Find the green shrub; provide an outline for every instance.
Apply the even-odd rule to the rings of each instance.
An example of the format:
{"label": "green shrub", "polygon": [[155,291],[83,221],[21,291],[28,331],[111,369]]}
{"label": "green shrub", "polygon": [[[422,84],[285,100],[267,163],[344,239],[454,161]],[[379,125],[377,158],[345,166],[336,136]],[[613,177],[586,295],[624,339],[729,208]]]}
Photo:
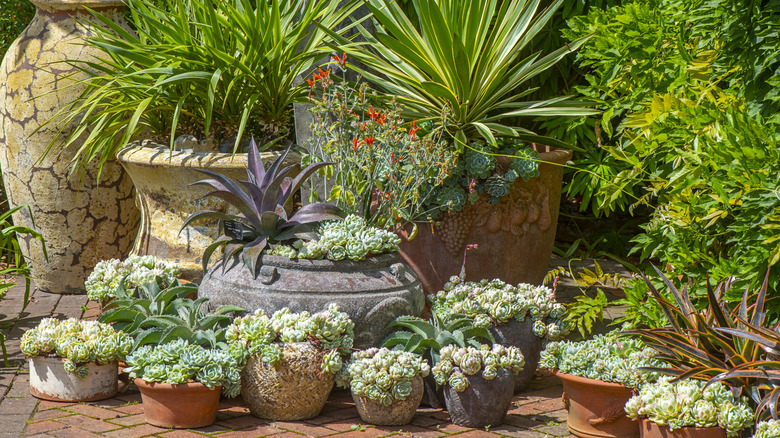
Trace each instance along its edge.
{"label": "green shrub", "polygon": [[0,59],[2,59],[11,44],[19,36],[29,23],[35,13],[35,8],[29,0],[7,0],[0,3]]}

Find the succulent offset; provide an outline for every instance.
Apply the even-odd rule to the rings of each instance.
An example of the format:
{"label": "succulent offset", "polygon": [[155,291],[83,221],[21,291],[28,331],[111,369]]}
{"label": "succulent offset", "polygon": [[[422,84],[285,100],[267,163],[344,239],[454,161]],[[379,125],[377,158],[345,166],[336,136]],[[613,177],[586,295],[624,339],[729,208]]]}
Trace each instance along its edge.
{"label": "succulent offset", "polygon": [[240,355],[236,355],[234,351],[217,349],[207,349],[180,339],[168,343],[154,346],[146,345],[139,348],[127,357],[128,371],[133,378],[137,377],[149,382],[158,382],[176,384],[199,382],[211,389],[221,385],[223,394],[228,397],[236,397],[240,392],[240,382],[239,367]]}
{"label": "succulent offset", "polygon": [[470,347],[463,348],[450,345],[440,348],[440,361],[431,369],[438,385],[448,385],[458,392],[463,392],[469,385],[468,376],[474,376],[481,372],[481,376],[487,381],[496,378],[499,370],[506,369],[516,375],[521,371],[525,363],[524,357],[517,347],[506,347],[498,344],[492,346],[482,345],[478,348]]}
{"label": "succulent offset", "polygon": [[627,387],[635,387],[644,383],[657,380],[659,375],[654,373],[640,371],[639,367],[660,367],[665,366],[662,362],[652,357],[657,353],[638,340],[626,337],[618,337],[615,331],[604,335],[597,335],[592,339],[580,342],[562,341],[549,343],[541,354],[540,367],[558,371],[568,374],[607,382],[620,383]]}
{"label": "succulent offset", "polygon": [[132,339],[124,333],[115,331],[111,326],[94,321],[84,321],[74,318],[62,321],[52,318],[43,318],[36,328],[26,331],[21,339],[20,349],[27,357],[40,356],[54,356],[66,359],[64,365],[66,371],[74,374],[79,377],[86,377],[88,373],[86,363],[93,362],[101,364],[122,360],[131,349],[133,345]]}
{"label": "succulent offset", "polygon": [[491,281],[485,280],[478,282],[463,282],[459,276],[452,276],[441,291],[434,296],[429,296],[432,312],[441,315],[460,313],[473,319],[475,327],[489,328],[492,324],[502,324],[514,319],[523,322],[528,315],[533,321],[533,332],[539,337],[549,341],[557,340],[569,333],[571,329],[563,319],[565,315],[565,307],[555,301],[554,292],[549,288],[521,283],[516,287],[497,279]]}
{"label": "succulent offset", "polygon": [[[354,324],[345,313],[339,311],[338,306],[332,304],[328,310],[312,314],[308,312],[292,313],[287,307],[276,312],[270,317],[260,308],[253,314],[242,317],[237,317],[227,331],[225,336],[231,347],[244,352],[243,355],[259,355],[262,360],[270,365],[278,365],[282,359],[282,351],[278,343],[313,341],[324,353],[322,365],[323,372],[337,373],[342,367],[341,353],[352,347],[354,336]],[[245,359],[241,359],[242,366]]]}
{"label": "succulent offset", "polygon": [[672,377],[664,376],[657,382],[644,385],[639,388],[639,393],[626,403],[625,410],[628,416],[633,419],[644,417],[657,424],[668,426],[670,430],[686,427],[713,427],[718,426],[726,429],[728,436],[736,436],[740,430],[753,425],[753,411],[748,405],[748,399],[744,397],[736,398],[728,387],[720,382],[710,385],[703,381],[697,380],[685,380],[671,384]]}
{"label": "succulent offset", "polygon": [[303,169],[293,178],[288,176],[295,170],[296,165],[281,167],[290,150],[290,147],[276,159],[267,170],[261,160],[253,138],[249,147],[247,171],[248,181],[237,182],[216,172],[198,169],[212,178],[193,183],[213,188],[203,198],[216,197],[226,201],[238,210],[241,214],[233,214],[210,210],[203,210],[193,213],[185,220],[182,229],[195,221],[219,219],[225,234],[216,240],[203,251],[203,270],[206,271],[212,254],[219,248],[223,248],[223,263],[233,257],[239,257],[254,276],[258,275],[261,265],[260,259],[265,249],[275,243],[282,243],[302,238],[313,238],[310,227],[321,221],[342,219],[343,213],[337,207],[323,203],[314,203],[305,205],[289,217],[284,206],[305,180],[318,170],[331,163],[320,163],[312,164]]}
{"label": "succulent offset", "polygon": [[367,225],[364,219],[355,215],[349,215],[342,221],[331,221],[320,224],[317,232],[319,239],[305,242],[301,240],[294,242],[292,246],[284,245],[278,245],[272,250],[271,254],[294,259],[327,259],[335,261],[347,259],[354,260],[362,260],[369,256],[387,253],[398,252],[401,239],[394,233]]}
{"label": "succulent offset", "polygon": [[755,431],[753,438],[776,438],[780,437],[780,420],[768,420],[759,422],[756,426]]}
{"label": "succulent offset", "polygon": [[132,256],[120,261],[116,259],[104,260],[95,265],[93,272],[89,275],[85,283],[85,288],[89,299],[93,301],[102,301],[116,296],[114,291],[125,276],[125,287],[129,290],[134,289],[138,286],[155,280],[159,276],[165,284],[171,284],[176,277],[181,274],[181,266],[160,260],[153,256]]}
{"label": "succulent offset", "polygon": [[410,394],[412,390],[412,381],[416,376],[426,377],[430,371],[428,363],[417,354],[398,350],[390,350],[386,348],[371,348],[366,350],[354,352],[347,367],[349,378],[349,386],[354,394],[375,400],[386,406],[390,405],[395,400],[405,400]]}

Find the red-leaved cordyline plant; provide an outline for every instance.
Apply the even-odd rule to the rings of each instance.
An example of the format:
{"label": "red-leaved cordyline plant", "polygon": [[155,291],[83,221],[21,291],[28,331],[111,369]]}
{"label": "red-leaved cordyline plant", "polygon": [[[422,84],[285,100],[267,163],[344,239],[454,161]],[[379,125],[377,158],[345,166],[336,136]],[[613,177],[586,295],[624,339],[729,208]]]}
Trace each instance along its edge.
{"label": "red-leaved cordyline plant", "polygon": [[261,267],[260,258],[264,249],[272,244],[297,239],[310,239],[315,237],[311,226],[325,220],[343,219],[344,213],[337,206],[323,203],[316,203],[305,205],[289,217],[284,206],[305,180],[318,170],[332,163],[324,162],[312,164],[301,170],[294,178],[289,176],[295,171],[296,165],[281,167],[292,146],[288,147],[266,170],[252,137],[249,147],[247,171],[248,181],[235,181],[216,172],[197,169],[212,178],[199,181],[192,185],[205,185],[214,189],[202,198],[213,197],[222,199],[238,209],[238,215],[210,210],[201,210],[190,215],[185,221],[182,229],[195,221],[206,219],[219,221],[224,234],[203,251],[203,268],[205,273],[212,253],[219,248],[223,248],[223,269],[227,266],[228,258],[239,257],[256,278]]}
{"label": "red-leaved cordyline plant", "polygon": [[653,285],[648,278],[644,278],[652,294],[661,306],[669,323],[665,327],[631,330],[626,334],[639,336],[647,345],[658,351],[657,358],[667,363],[669,368],[654,368],[650,371],[674,376],[680,380],[690,378],[727,383],[737,394],[749,396],[755,406],[757,418],[768,412],[777,419],[777,405],[780,398],[780,326],[767,327],[766,306],[769,272],[759,290],[754,295],[745,289],[741,302],[735,307],[723,299],[734,279],[730,278],[720,283],[713,289],[708,280],[707,287],[708,307],[700,311],[695,308],[690,300],[686,286],[679,291],[662,272],[653,267],[675,301],[669,302]]}
{"label": "red-leaved cordyline plant", "polygon": [[[432,188],[446,177],[454,165],[454,158],[451,152],[439,142],[439,135],[417,136],[419,128],[414,120],[408,124],[400,118],[400,109],[393,98],[378,95],[365,84],[347,82],[345,73],[336,81],[329,70],[319,69],[308,82],[311,88],[310,98],[313,104],[312,141],[311,153],[304,162],[334,161],[335,165],[325,171],[324,191],[313,196],[331,201],[346,211],[363,217],[372,225],[391,229],[409,222],[426,220],[429,212],[425,210],[424,204],[432,194]],[[347,56],[333,56],[334,63],[339,65],[343,73]]]}

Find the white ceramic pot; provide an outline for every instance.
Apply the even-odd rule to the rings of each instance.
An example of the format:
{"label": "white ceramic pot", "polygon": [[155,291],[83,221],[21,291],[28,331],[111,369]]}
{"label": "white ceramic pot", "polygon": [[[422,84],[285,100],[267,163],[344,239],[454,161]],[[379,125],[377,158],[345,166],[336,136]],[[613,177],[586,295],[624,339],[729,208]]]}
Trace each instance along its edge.
{"label": "white ceramic pot", "polygon": [[33,396],[45,400],[75,402],[100,400],[112,397],[118,393],[118,366],[117,362],[101,365],[90,363],[86,365],[89,371],[87,377],[81,379],[74,374],[65,371],[64,366],[65,358],[36,356],[29,359],[30,369],[30,391]]}

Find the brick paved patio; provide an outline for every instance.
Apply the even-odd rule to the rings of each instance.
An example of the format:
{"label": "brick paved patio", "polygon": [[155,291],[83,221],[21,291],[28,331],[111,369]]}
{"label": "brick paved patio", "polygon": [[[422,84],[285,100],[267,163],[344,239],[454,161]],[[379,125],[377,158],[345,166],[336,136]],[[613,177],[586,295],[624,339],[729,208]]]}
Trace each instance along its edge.
{"label": "brick paved patio", "polygon": [[420,408],[411,424],[403,427],[379,427],[362,424],[348,391],[334,391],[320,416],[307,421],[289,422],[268,422],[251,416],[240,397],[236,399],[225,399],[221,402],[215,426],[193,430],[174,430],[155,427],[145,423],[139,394],[132,385],[116,397],[104,401],[72,404],[40,401],[29,394],[27,365],[19,349],[19,340],[24,331],[35,326],[41,318],[51,316],[60,318],[77,317],[93,318],[97,313],[97,308],[88,304],[85,296],[62,296],[40,293],[34,294],[25,312],[20,314],[24,288],[17,286],[0,303],[0,321],[12,324],[10,331],[4,326],[3,333],[10,334],[6,342],[11,367],[0,367],[0,438],[8,438],[21,436],[75,438],[108,437],[155,437],[180,438],[209,436],[223,438],[272,436],[276,438],[311,436],[326,436],[375,438],[385,436],[439,437],[456,436],[460,438],[495,437],[505,436],[529,438],[542,438],[546,436],[570,436],[566,428],[566,411],[562,409],[560,398],[562,389],[558,380],[546,373],[539,372],[528,391],[515,396],[512,407],[503,425],[488,430],[463,428],[450,423],[448,413],[443,410]]}

